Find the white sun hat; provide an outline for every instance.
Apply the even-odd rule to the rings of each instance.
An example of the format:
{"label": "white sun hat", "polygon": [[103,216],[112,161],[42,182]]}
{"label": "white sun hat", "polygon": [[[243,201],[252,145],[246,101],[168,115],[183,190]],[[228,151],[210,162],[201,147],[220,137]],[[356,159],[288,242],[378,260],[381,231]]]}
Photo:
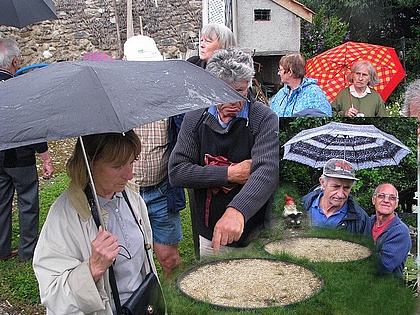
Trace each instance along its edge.
{"label": "white sun hat", "polygon": [[163,58],[157,47],[155,41],[151,37],[142,35],[131,36],[125,43],[124,46],[124,55],[126,60],[131,61],[156,61],[163,60]]}

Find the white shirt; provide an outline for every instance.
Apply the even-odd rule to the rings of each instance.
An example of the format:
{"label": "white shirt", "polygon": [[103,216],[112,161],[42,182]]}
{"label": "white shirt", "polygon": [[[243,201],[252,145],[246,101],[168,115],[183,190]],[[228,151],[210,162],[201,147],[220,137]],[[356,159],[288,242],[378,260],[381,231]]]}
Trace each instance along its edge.
{"label": "white shirt", "polygon": [[350,93],[351,95],[358,98],[362,98],[366,96],[366,95],[371,93],[371,91],[369,87],[367,86],[364,92],[360,95],[358,93],[355,89],[354,85],[352,85],[349,87]]}

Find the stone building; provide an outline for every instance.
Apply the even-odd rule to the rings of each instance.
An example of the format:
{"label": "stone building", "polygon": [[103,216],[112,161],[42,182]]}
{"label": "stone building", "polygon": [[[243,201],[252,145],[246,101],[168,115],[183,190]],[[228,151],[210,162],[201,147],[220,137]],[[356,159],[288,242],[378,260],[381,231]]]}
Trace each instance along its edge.
{"label": "stone building", "polygon": [[300,47],[300,19],[311,21],[313,12],[295,0],[126,0],[53,0],[57,9],[58,20],[45,21],[19,29],[12,27],[0,26],[0,35],[15,38],[22,50],[22,66],[41,63],[50,63],[62,60],[81,60],[86,52],[103,52],[119,60],[123,53],[122,48],[127,36],[127,1],[132,1],[132,17],[135,34],[144,34],[154,38],[160,50],[166,59],[184,59],[198,53],[199,33],[203,24],[214,22],[223,23],[233,30],[238,40],[238,46],[252,53],[256,62],[257,77],[260,82],[277,87],[280,82],[276,71],[279,58],[289,51],[298,51]]}
{"label": "stone building", "polygon": [[[0,26],[0,36],[14,38],[18,43],[22,52],[22,66],[40,63],[50,63],[62,60],[82,60],[85,52],[104,52],[117,59],[122,58],[122,48],[126,38],[126,0],[54,0],[57,10],[58,20],[45,21],[19,29],[12,27]],[[166,58],[185,58],[187,51],[191,51],[197,48],[199,30],[201,26],[201,1],[179,0],[133,0],[133,18],[135,34],[141,34],[148,35],[154,38],[159,48]]]}

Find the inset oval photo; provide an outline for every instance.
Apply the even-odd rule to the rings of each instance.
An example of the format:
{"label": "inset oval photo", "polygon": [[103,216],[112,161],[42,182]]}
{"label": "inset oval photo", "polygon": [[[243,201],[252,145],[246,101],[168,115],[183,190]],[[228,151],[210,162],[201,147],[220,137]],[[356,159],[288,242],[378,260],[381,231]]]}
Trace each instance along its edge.
{"label": "inset oval photo", "polygon": [[284,306],[297,303],[310,298],[322,290],[323,280],[311,270],[299,264],[276,259],[252,258],[239,258],[214,261],[196,266],[184,272],[177,280],[178,287],[184,294],[193,299],[219,307],[244,309],[257,309]]}
{"label": "inset oval photo", "polygon": [[279,254],[283,252],[299,258],[306,258],[310,261],[315,262],[325,261],[330,262],[343,262],[361,260],[369,257],[372,253],[370,249],[360,244],[339,239],[308,237],[296,237],[294,238],[286,238],[268,243],[263,247],[269,254]]}

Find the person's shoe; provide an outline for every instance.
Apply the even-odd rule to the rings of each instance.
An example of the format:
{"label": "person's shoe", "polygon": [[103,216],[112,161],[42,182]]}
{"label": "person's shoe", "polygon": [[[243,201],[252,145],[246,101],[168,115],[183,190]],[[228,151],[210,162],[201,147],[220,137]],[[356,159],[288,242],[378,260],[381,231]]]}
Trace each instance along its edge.
{"label": "person's shoe", "polygon": [[5,261],[9,259],[18,255],[18,250],[16,249],[14,250],[12,250],[10,255],[9,255],[5,257],[1,257],[0,260],[1,261]]}

